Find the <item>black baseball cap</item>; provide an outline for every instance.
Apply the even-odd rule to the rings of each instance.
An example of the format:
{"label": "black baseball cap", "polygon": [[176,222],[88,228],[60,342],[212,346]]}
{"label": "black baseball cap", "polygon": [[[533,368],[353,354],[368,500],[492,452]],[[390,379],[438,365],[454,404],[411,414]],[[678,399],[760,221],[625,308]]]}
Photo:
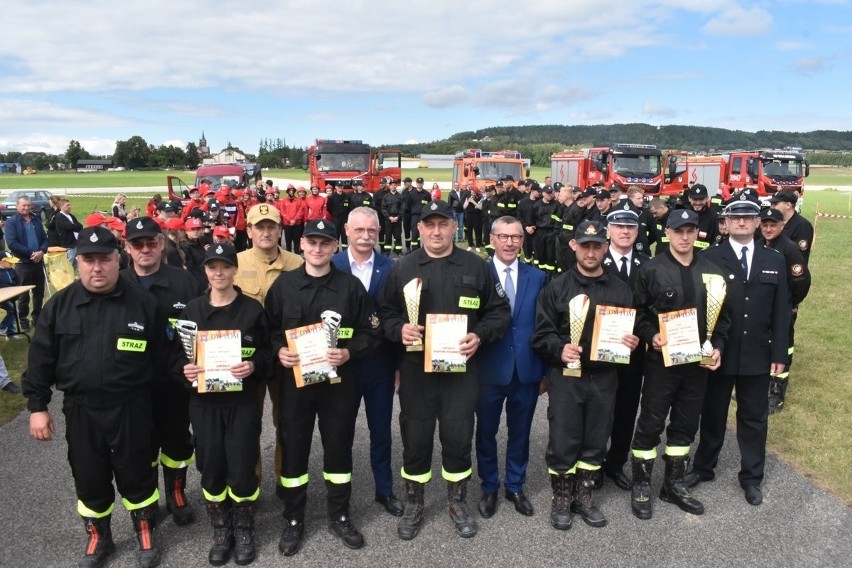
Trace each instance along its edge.
{"label": "black baseball cap", "polygon": [[698,215],[694,211],[685,209],[677,210],[671,212],[668,217],[666,227],[669,228],[676,229],[684,225],[690,224],[698,227],[699,223]]}
{"label": "black baseball cap", "polygon": [[512,175],[506,175],[503,179],[502,181],[506,182],[506,181],[510,182],[514,182],[514,179]]}
{"label": "black baseball cap", "polygon": [[553,185],[553,190],[556,191],[560,191],[564,186],[564,184],[560,182],[555,182]]}
{"label": "black baseball cap", "polygon": [[83,228],[78,235],[76,246],[76,254],[80,255],[87,254],[110,254],[118,249],[118,243],[114,235],[110,230],[100,226]]}
{"label": "black baseball cap", "polygon": [[436,215],[442,216],[450,219],[454,219],[453,209],[448,204],[448,203],[442,200],[434,200],[422,207],[420,219],[424,220],[428,217]]}
{"label": "black baseball cap", "polygon": [[416,178],[416,183],[424,183],[424,179],[423,177],[420,177]]}
{"label": "black baseball cap", "polygon": [[140,217],[136,219],[128,221],[125,228],[126,240],[129,241],[139,238],[146,238],[155,237],[162,234],[162,230],[159,224],[150,217]]}
{"label": "black baseball cap", "polygon": [[596,197],[597,193],[596,189],[593,187],[587,187],[583,192],[580,197],[581,198]]}
{"label": "black baseball cap", "polygon": [[786,202],[795,205],[797,204],[799,198],[798,193],[792,190],[785,189],[779,191],[773,195],[770,199],[770,203]]}
{"label": "black baseball cap", "polygon": [[609,190],[605,189],[600,189],[596,192],[595,196],[596,200],[609,199],[611,198],[611,193]]}
{"label": "black baseball cap", "polygon": [[695,184],[689,189],[687,194],[689,198],[702,199],[706,199],[708,196],[708,190],[706,186],[702,184]]}
{"label": "black baseball cap", "polygon": [[317,236],[336,241],[338,238],[337,232],[334,226],[331,222],[323,220],[311,220],[306,223],[303,232],[303,237],[313,236]]}
{"label": "black baseball cap", "polygon": [[551,193],[555,190],[554,189],[551,185],[544,185],[543,187],[542,185],[541,191],[544,193]]}
{"label": "black baseball cap", "polygon": [[575,232],[575,242],[578,244],[582,244],[588,242],[608,243],[606,229],[603,224],[598,221],[583,220],[578,226]]}
{"label": "black baseball cap", "polygon": [[403,180],[403,182],[408,182],[408,183],[412,182],[412,178],[410,177],[405,177]]}
{"label": "black baseball cap", "polygon": [[238,267],[237,252],[234,246],[229,243],[221,243],[219,244],[211,244],[207,249],[205,253],[204,262],[205,265],[214,260],[221,260],[232,266]]}
{"label": "black baseball cap", "polygon": [[[352,181],[352,187],[358,186],[361,187],[365,185],[363,179],[359,178]],[[382,180],[384,183],[384,178]]]}
{"label": "black baseball cap", "polygon": [[779,210],[770,208],[766,208],[761,211],[760,216],[761,221],[783,222],[783,214]]}

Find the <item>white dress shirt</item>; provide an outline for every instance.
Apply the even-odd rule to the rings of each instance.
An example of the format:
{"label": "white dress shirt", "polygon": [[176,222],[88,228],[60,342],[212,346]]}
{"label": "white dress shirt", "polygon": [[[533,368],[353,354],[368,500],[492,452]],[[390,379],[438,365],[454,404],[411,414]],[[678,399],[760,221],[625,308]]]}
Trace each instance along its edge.
{"label": "white dress shirt", "polygon": [[347,254],[352,275],[356,276],[360,280],[364,286],[366,291],[369,291],[373,271],[375,252],[373,251],[369,259],[359,265],[355,260],[350,250],[348,248]]}

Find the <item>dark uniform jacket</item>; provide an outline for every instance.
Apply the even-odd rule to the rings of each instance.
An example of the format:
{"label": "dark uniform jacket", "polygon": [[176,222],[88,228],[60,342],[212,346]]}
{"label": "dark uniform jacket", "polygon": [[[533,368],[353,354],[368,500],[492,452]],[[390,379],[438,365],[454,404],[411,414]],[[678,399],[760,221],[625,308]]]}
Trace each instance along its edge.
{"label": "dark uniform jacket", "polygon": [[430,203],[431,199],[430,193],[424,189],[419,192],[416,187],[409,193],[407,204],[408,209],[410,212],[412,220],[412,224],[416,224],[420,219],[422,208],[429,203]]}
{"label": "dark uniform jacket", "polygon": [[[389,340],[397,343],[401,342],[401,331],[404,324],[409,323],[403,287],[414,278],[422,278],[418,325],[425,325],[426,314],[466,314],[468,318],[468,331],[476,334],[484,345],[490,343],[503,336],[511,321],[510,306],[501,287],[484,260],[475,254],[453,247],[452,253],[447,257],[436,259],[429,257],[423,249],[419,249],[399,260],[391,270],[381,294],[379,303],[383,334]],[[476,355],[467,364],[467,374],[476,374]],[[408,352],[404,358],[422,358],[422,353]]]}
{"label": "dark uniform jacket", "polygon": [[534,211],[534,206],[537,201],[530,198],[529,195],[525,195],[522,200],[518,204],[518,218],[525,227],[535,226]]}
{"label": "dark uniform jacket", "polygon": [[785,257],[785,261],[787,265],[787,279],[790,295],[789,299],[792,307],[795,308],[804,300],[808,293],[811,285],[811,275],[809,269],[802,253],[797,245],[782,233],[772,242],[767,241],[766,245],[778,251]]}
{"label": "dark uniform jacket", "polygon": [[191,300],[200,296],[204,293],[203,287],[188,271],[163,263],[158,271],[148,279],[144,279],[148,285],[143,286],[138,276],[132,267],[121,271],[121,277],[134,284],[147,289],[156,299],[159,305],[168,318],[178,318]]}
{"label": "dark uniform jacket", "polygon": [[694,248],[704,250],[716,242],[716,236],[718,232],[718,217],[711,207],[706,207],[700,212],[698,212],[698,236],[695,242]]}
{"label": "dark uniform jacket", "polygon": [[[199,393],[193,388],[189,403],[195,406],[222,407],[257,401],[257,381],[272,379],[272,356],[269,340],[270,336],[266,313],[259,302],[245,295],[237,288],[237,298],[227,306],[215,307],[210,304],[208,295],[198,297],[190,301],[181,315],[181,319],[193,321],[197,324],[199,330],[239,330],[241,334],[242,360],[254,362],[254,372],[243,380],[243,391],[223,393]],[[180,379],[185,386],[190,386],[189,382],[181,375]],[[181,341],[176,336],[174,341]]]}
{"label": "dark uniform jacket", "polygon": [[[319,277],[308,276],[304,266],[281,274],[275,281],[267,293],[265,307],[269,317],[272,353],[276,360],[278,351],[287,344],[284,331],[321,322],[321,313],[329,309],[341,315],[338,348],[348,348],[351,360],[365,357],[378,346],[380,338],[379,323],[373,305],[361,282],[356,277],[341,271],[332,264],[329,274]],[[348,362],[337,369],[338,374],[346,380],[349,376],[354,381],[354,368]],[[276,368],[283,369],[285,380],[293,380],[293,370],[277,364]]]}
{"label": "dark uniform jacket", "polygon": [[338,194],[335,192],[328,196],[326,207],[333,221],[337,222],[346,220],[350,206],[349,195],[344,193]]}
{"label": "dark uniform jacket", "polygon": [[536,201],[534,208],[535,225],[537,228],[537,232],[542,230],[547,231],[555,230],[561,226],[561,218],[557,215],[560,205],[555,198],[549,202],[542,200]]}
{"label": "dark uniform jacket", "polygon": [[546,286],[539,296],[536,309],[536,327],[531,339],[531,345],[545,360],[550,366],[548,375],[553,380],[565,380],[562,375],[564,364],[561,359],[564,346],[571,343],[570,324],[568,309],[568,302],[580,293],[589,297],[589,309],[579,344],[583,349],[581,356],[581,365],[584,371],[592,372],[597,369],[612,368],[611,363],[593,362],[589,360],[596,307],[602,305],[625,307],[633,307],[633,296],[628,285],[605,271],[600,277],[590,277],[580,274],[575,265]]}
{"label": "dark uniform jacket", "polygon": [[814,236],[814,230],[812,224],[806,219],[799,214],[794,212],[793,216],[784,224],[782,234],[786,236],[797,245],[804,258],[805,264],[808,263]]}
{"label": "dark uniform jacket", "polygon": [[394,217],[402,217],[405,210],[405,201],[403,195],[398,192],[394,193],[388,192],[382,200],[382,212],[385,218]]}
{"label": "dark uniform jacket", "polygon": [[64,392],[66,403],[73,401],[91,407],[118,406],[141,395],[149,396],[156,382],[164,380],[178,361],[178,355],[167,338],[167,319],[154,298],[140,287],[119,278],[115,290],[106,294],[94,294],[87,291],[79,280],[55,294],[44,306],[32,342],[23,390],[31,412],[45,411],[52,397],[51,387]]}
{"label": "dark uniform jacket", "polygon": [[[661,353],[650,347],[656,334],[660,332],[658,314],[690,308],[697,308],[699,342],[703,344],[706,339],[707,294],[702,274],[724,275],[723,271],[715,264],[701,255],[694,255],[690,266],[682,266],[667,249],[647,263],[638,271],[634,289],[637,312],[636,334],[649,345],[647,355],[661,361]],[[721,352],[724,348],[731,322],[729,312],[723,306],[710,343]]]}
{"label": "dark uniform jacket", "polygon": [[367,207],[374,208],[374,202],[373,195],[364,191],[354,191],[348,195],[349,207],[349,211],[357,207]]}
{"label": "dark uniform jacket", "polygon": [[497,197],[497,207],[501,215],[506,215],[518,218],[518,213],[517,209],[519,203],[523,197],[523,195],[517,188],[510,188],[505,192]]}
{"label": "dark uniform jacket", "polygon": [[67,249],[76,247],[76,240],[75,233],[80,231],[84,228],[81,223],[74,216],[69,213],[70,219],[60,211],[55,214],[52,220],[56,230],[58,238],[57,246],[63,247]]}
{"label": "dark uniform jacket", "polygon": [[719,371],[727,375],[755,375],[768,374],[770,362],[788,363],[790,309],[786,277],[786,266],[783,256],[776,251],[756,241],[747,282],[743,279],[740,261],[730,243],[726,241],[712,247],[700,256],[721,267],[727,285],[725,303],[731,316],[731,323],[725,351]]}

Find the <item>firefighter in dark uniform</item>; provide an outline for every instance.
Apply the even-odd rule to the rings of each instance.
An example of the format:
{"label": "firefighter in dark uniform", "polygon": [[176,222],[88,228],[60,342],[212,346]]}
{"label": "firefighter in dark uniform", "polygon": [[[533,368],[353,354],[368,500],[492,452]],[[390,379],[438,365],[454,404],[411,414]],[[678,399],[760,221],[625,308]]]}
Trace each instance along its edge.
{"label": "firefighter in dark uniform", "polygon": [[556,238],[556,244],[555,263],[558,270],[564,271],[570,268],[575,262],[575,257],[569,243],[573,239],[575,227],[590,215],[590,207],[595,209],[595,202],[596,190],[589,188],[584,191],[576,192],[576,198],[569,206],[561,208],[561,225]]}
{"label": "firefighter in dark uniform", "polygon": [[[576,266],[552,281],[540,294],[536,309],[536,327],[531,340],[532,347],[544,357],[550,368],[547,373],[549,405],[548,411],[549,437],[546,459],[552,487],[551,525],[558,530],[568,530],[572,523],[571,512],[577,512],[589,526],[604,527],[608,521],[595,504],[592,495],[595,472],[601,468],[612,424],[618,380],[615,363],[590,362],[591,340],[595,317],[587,317],[580,340],[577,344],[571,343],[569,303],[576,295],[587,295],[590,314],[594,314],[598,305],[631,307],[633,302],[632,292],[626,283],[608,274],[601,265],[608,249],[606,228],[599,221],[583,221],[577,228],[571,244],[577,258]],[[581,360],[582,376],[576,379],[563,376],[565,364]],[[622,338],[622,343],[632,350],[639,344],[639,338],[629,333]]]}
{"label": "firefighter in dark uniform", "polygon": [[403,179],[403,187],[399,190],[402,196],[406,207],[402,219],[404,241],[405,240],[406,251],[410,251],[411,241],[411,193],[413,189],[412,184],[412,178],[408,177]]}
{"label": "firefighter in dark uniform", "polygon": [[89,538],[80,567],[101,567],[115,550],[110,523],[115,497],[113,478],[133,521],[137,537],[136,557],[140,567],[152,567],[159,563],[160,553],[154,537],[159,497],[156,469],[151,467],[151,456],[155,452],[152,395],[155,383],[165,380],[178,360],[166,336],[167,320],[154,298],[140,288],[120,278],[117,241],[109,230],[98,226],[83,229],[78,235],[77,252],[79,279],[56,294],[41,312],[29,353],[28,368],[22,384],[30,413],[30,433],[36,440],[52,440],[54,425],[48,409],[53,387],[62,392],[69,460],[77,494],[77,511],[83,519]]}
{"label": "firefighter in dark uniform", "polygon": [[741,465],[738,478],[748,503],[756,506],[762,502],[761,483],[764,477],[768,420],[768,396],[770,377],[784,371],[787,361],[790,309],[784,256],[754,238],[759,225],[760,205],[742,197],[725,207],[724,213],[729,234],[728,240],[710,248],[702,256],[722,268],[727,283],[725,303],[731,315],[730,335],[720,369],[710,375],[701,415],[700,438],[692,470],[683,483],[689,488],[713,479],[724,440],[732,391],[736,387],[736,436],[741,455]]}
{"label": "firefighter in dark uniform", "polygon": [[491,227],[494,221],[502,216],[500,201],[501,197],[505,194],[505,188],[502,180],[498,180],[494,186],[486,186],[485,193],[485,199],[483,203],[483,225],[482,230],[484,239],[489,239],[485,246],[485,250],[490,258],[494,256],[494,249],[490,242]]}
{"label": "firefighter in dark uniform", "polygon": [[345,248],[348,246],[347,237],[343,229],[350,210],[350,196],[345,193],[342,184],[333,187],[333,193],[327,197],[326,207],[329,213],[341,240],[341,248]]}
{"label": "firefighter in dark uniform", "polygon": [[[194,519],[194,511],[185,494],[187,469],[195,458],[190,429],[188,393],[177,377],[173,380],[158,382],[154,390],[153,408],[155,424],[155,442],[160,452],[151,458],[162,465],[167,508],[172,515],[175,523],[181,526],[191,523]],[[148,217],[140,217],[129,222],[126,227],[125,249],[133,261],[131,266],[121,272],[122,278],[139,285],[155,297],[162,311],[171,319],[177,318],[191,300],[203,294],[203,289],[197,279],[186,270],[167,264],[164,260],[165,239],[159,226],[154,220]]]}
{"label": "firefighter in dark uniform", "polygon": [[523,253],[523,260],[529,263],[533,261],[535,225],[534,210],[535,205],[541,196],[541,190],[540,185],[536,182],[528,182],[528,193],[518,204],[518,218],[521,222],[524,228]]}
{"label": "firefighter in dark uniform", "polygon": [[[641,342],[631,354],[629,365],[617,365],[618,385],[615,402],[614,417],[609,447],[603,468],[603,474],[612,479],[618,488],[629,491],[632,483],[622,470],[628,459],[641,393],[643,377],[643,363],[645,356],[646,344]],[[622,208],[611,212],[608,216],[607,230],[610,241],[609,249],[603,261],[603,266],[609,275],[617,277],[627,284],[632,290],[641,266],[650,261],[650,257],[634,249],[639,231],[639,217],[633,208]]]}
{"label": "firefighter in dark uniform", "polygon": [[514,179],[512,175],[508,175],[503,178],[502,183],[504,190],[503,194],[498,194],[497,205],[501,214],[500,216],[506,215],[518,218],[518,204],[524,196],[514,185]]}
{"label": "firefighter in dark uniform", "polygon": [[[351,524],[349,507],[351,493],[352,453],[359,396],[355,367],[346,363],[366,355],[379,344],[378,320],[367,292],[357,277],[344,273],[332,265],[331,260],[337,248],[337,236],[333,226],[321,220],[307,222],[301,241],[306,263],[298,269],[282,274],[271,287],[266,297],[266,309],[270,319],[273,352],[283,369],[280,388],[280,434],[285,451],[280,482],[283,488],[285,526],[279,541],[279,551],[286,556],[297,554],[303,538],[311,440],[317,418],[323,446],[323,472],[327,493],[327,511],[332,532],[349,548],[358,549],[364,545],[363,535]],[[337,346],[328,350],[326,357],[330,364],[336,366],[340,381],[332,383],[330,379],[297,388],[293,369],[299,362],[299,354],[289,350],[284,334],[288,330],[321,322],[321,313],[331,310],[340,316]]]}
{"label": "firefighter in dark uniform", "polygon": [[424,178],[418,177],[415,183],[415,187],[411,190],[407,204],[411,214],[411,242],[409,247],[409,251],[416,250],[421,246],[418,225],[422,208],[431,201],[431,197],[428,191],[424,189]]}
{"label": "firefighter in dark uniform", "polygon": [[648,210],[651,214],[655,225],[655,234],[654,247],[653,255],[657,256],[663,253],[668,248],[669,240],[665,233],[665,229],[671,209],[667,203],[659,197],[653,197],[648,205]]}
{"label": "firefighter in dark uniform", "polygon": [[782,253],[785,258],[787,269],[786,273],[789,292],[789,301],[791,308],[788,355],[789,360],[787,368],[782,372],[770,377],[769,413],[772,414],[780,411],[783,407],[789,380],[789,373],[792,362],[794,347],[794,324],[797,316],[799,304],[804,300],[808,293],[811,285],[811,277],[809,269],[798,246],[783,233],[784,226],[782,213],[776,209],[763,209],[761,213],[761,230],[764,243],[768,246]]}
{"label": "firefighter in dark uniform", "polygon": [[[381,178],[379,189],[372,194],[373,200],[372,208],[376,211],[380,224],[380,231],[377,244],[380,251],[384,250],[388,237],[388,231],[387,220],[383,211],[383,201],[385,197],[389,192],[391,186],[395,186],[395,181],[389,176]],[[346,232],[336,228],[338,234]]]}
{"label": "firefighter in dark uniform", "polygon": [[[698,232],[698,215],[693,211],[684,209],[672,212],[667,219],[666,235],[670,240],[668,250],[656,256],[639,271],[634,291],[637,310],[637,334],[648,346],[644,363],[644,380],[639,415],[632,445],[633,484],[631,494],[631,508],[635,516],[641,519],[650,519],[652,515],[650,484],[652,470],[662,432],[666,429],[665,476],[659,497],[664,501],[673,503],[689,514],[703,514],[704,506],[691,496],[683,481],[689,450],[696,433],[707,383],[707,372],[718,368],[731,319],[723,307],[711,338],[706,337],[707,295],[704,280],[705,275],[724,275],[719,267],[697,254],[694,245]],[[663,345],[658,321],[660,314],[692,308],[696,309],[699,345],[709,339],[713,347],[712,357],[715,363],[707,367],[701,366],[700,361],[665,367],[661,353]],[[668,428],[665,419],[670,416]]]}
{"label": "firefighter in dark uniform", "polygon": [[[247,565],[255,559],[254,522],[257,500],[259,496],[259,479],[255,469],[258,458],[258,442],[261,431],[261,412],[257,403],[258,377],[272,378],[272,362],[266,313],[259,302],[245,295],[233,285],[237,269],[237,250],[230,244],[213,244],[206,251],[204,265],[210,285],[210,293],[189,302],[180,319],[196,322],[198,330],[240,330],[241,361],[230,368],[231,374],[244,385],[238,392],[198,393],[196,389],[190,388],[189,412],[197,450],[197,463],[207,510],[214,530],[214,542],[208,557],[210,565],[219,566],[228,563],[232,551],[237,565]],[[185,387],[198,379],[203,368],[193,362],[184,365]]]}
{"label": "firefighter in dark uniform", "polygon": [[698,217],[698,235],[694,245],[697,249],[704,250],[716,242],[716,236],[718,232],[718,216],[710,205],[710,201],[707,188],[702,184],[695,184],[688,190],[687,195],[690,209],[696,213]]}
{"label": "firefighter in dark uniform", "polygon": [[383,251],[386,256],[390,256],[391,252],[396,253],[397,257],[401,256],[403,251],[402,234],[402,226],[405,213],[405,203],[404,196],[398,193],[395,183],[391,182],[390,190],[385,196],[382,201],[382,214],[385,220],[385,237]]}
{"label": "firefighter in dark uniform", "polygon": [[783,215],[785,224],[783,233],[798,246],[807,265],[811,249],[814,237],[814,229],[812,223],[796,212],[795,207],[798,201],[798,194],[792,190],[780,190],[770,199],[771,207],[780,211]]}
{"label": "firefighter in dark uniform", "polygon": [[[403,358],[400,371],[400,426],[403,445],[403,467],[401,475],[405,481],[406,495],[405,511],[398,525],[398,536],[405,541],[415,538],[421,526],[424,514],[424,487],[430,479],[435,423],[439,424],[442,449],[442,475],[448,483],[448,511],[460,537],[472,537],[477,533],[476,523],[468,512],[466,502],[466,485],[472,474],[471,455],[474,419],[478,395],[476,353],[481,343],[490,343],[502,336],[511,320],[509,303],[487,263],[473,253],[456,248],[452,242],[456,229],[452,209],[444,201],[433,201],[423,209],[419,229],[423,237],[423,249],[400,260],[390,272],[379,301],[384,335],[387,339],[409,346],[423,337],[426,314],[466,314],[468,331],[459,344],[460,353],[468,358],[465,373],[424,373],[424,352],[408,351]],[[403,287],[416,278],[422,279],[418,321],[410,323]]]}
{"label": "firefighter in dark uniform", "polygon": [[542,189],[542,199],[535,204],[534,212],[536,229],[535,234],[534,259],[533,264],[545,272],[549,277],[555,274],[556,268],[554,255],[556,234],[557,228],[561,227],[561,220],[557,214],[560,204],[555,200],[553,188],[546,184]]}

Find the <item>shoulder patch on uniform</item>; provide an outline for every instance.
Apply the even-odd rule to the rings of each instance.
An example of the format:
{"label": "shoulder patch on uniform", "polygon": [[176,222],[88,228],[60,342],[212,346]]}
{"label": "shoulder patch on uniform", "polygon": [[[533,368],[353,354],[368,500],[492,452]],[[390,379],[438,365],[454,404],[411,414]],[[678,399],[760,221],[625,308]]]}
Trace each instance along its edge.
{"label": "shoulder patch on uniform", "polygon": [[791,266],[791,271],[792,275],[797,277],[802,275],[804,272],[804,268],[802,264],[795,264]]}
{"label": "shoulder patch on uniform", "polygon": [[376,312],[375,312],[371,314],[369,319],[370,323],[372,329],[378,329],[380,324],[380,320]]}
{"label": "shoulder patch on uniform", "polygon": [[800,250],[804,251],[808,249],[808,244],[807,240],[803,239],[798,241],[798,246]]}
{"label": "shoulder patch on uniform", "polygon": [[504,299],[506,295],[504,290],[502,286],[498,281],[495,285],[495,290],[499,297]]}

